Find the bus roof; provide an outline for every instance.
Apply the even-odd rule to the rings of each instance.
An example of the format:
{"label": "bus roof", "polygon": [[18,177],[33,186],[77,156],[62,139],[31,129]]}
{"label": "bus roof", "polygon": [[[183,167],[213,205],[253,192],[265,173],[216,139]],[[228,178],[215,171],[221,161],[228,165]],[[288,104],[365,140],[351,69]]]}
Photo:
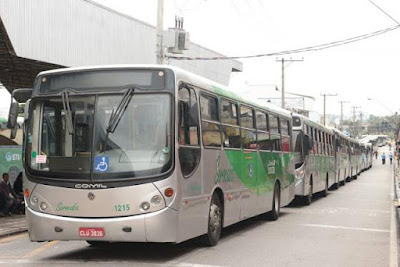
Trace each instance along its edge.
{"label": "bus roof", "polygon": [[262,103],[254,99],[250,99],[247,97],[230,90],[225,86],[213,81],[190,72],[177,67],[168,65],[146,64],[121,64],[117,65],[104,65],[92,66],[78,67],[66,68],[44,71],[39,73],[38,76],[55,74],[94,70],[131,69],[167,69],[172,70],[175,74],[175,79],[176,86],[181,81],[198,86],[205,90],[227,98],[253,106],[253,107],[262,109],[286,117],[291,118],[291,112],[271,104]]}
{"label": "bus roof", "polygon": [[[327,127],[319,123],[314,121],[307,117],[304,117],[306,116],[300,114],[294,113],[293,116],[299,118],[301,121],[303,126],[303,123],[305,123],[319,130],[322,130],[331,134],[333,134],[333,130],[329,127]],[[293,129],[298,129],[302,127],[293,126]]]}

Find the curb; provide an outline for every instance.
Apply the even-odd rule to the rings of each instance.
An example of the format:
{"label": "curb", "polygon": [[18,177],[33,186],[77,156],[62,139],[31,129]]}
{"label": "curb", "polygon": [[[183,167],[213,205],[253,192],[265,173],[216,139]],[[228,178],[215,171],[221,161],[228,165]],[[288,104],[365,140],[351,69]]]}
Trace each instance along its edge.
{"label": "curb", "polygon": [[6,238],[11,236],[26,232],[28,232],[28,229],[21,229],[7,233],[3,234],[0,234],[0,239]]}
{"label": "curb", "polygon": [[[397,171],[400,171],[399,167],[396,167],[396,164],[394,164],[393,169],[393,192],[392,190],[393,198],[393,204],[392,208],[395,214],[395,218],[394,221],[395,227],[394,234],[395,236],[393,242],[395,243],[396,249],[399,248],[400,242],[399,244],[400,222],[400,212],[399,214],[400,202],[399,198],[400,194],[400,186]],[[400,259],[400,255],[397,251],[395,251],[397,258],[392,260],[396,262],[391,262],[391,266],[399,266]]]}

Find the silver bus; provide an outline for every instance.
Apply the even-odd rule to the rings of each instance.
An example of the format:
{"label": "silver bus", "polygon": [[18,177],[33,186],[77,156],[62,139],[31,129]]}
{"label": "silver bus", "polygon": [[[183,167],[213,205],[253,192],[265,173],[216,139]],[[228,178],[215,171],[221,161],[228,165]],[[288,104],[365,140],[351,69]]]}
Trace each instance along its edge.
{"label": "silver bus", "polygon": [[336,178],[335,165],[334,133],[332,130],[301,115],[293,114],[293,139],[295,152],[296,184],[296,189],[295,193],[297,197],[301,199],[305,205],[310,205],[312,201],[312,197],[314,193],[321,192],[322,196],[326,196],[330,187],[338,182]]}
{"label": "silver bus", "polygon": [[336,150],[335,148],[336,169],[337,183],[336,188],[340,184],[345,186],[346,182],[350,176],[350,156],[349,137],[342,132],[337,129],[332,128],[335,134],[335,140],[336,146],[335,144]]}
{"label": "silver bus", "polygon": [[[291,115],[288,111],[248,101],[220,85],[180,69],[161,65],[126,65],[73,68],[42,72],[36,78],[29,106],[24,144],[24,187],[30,241],[69,240],[84,240],[93,245],[122,241],[178,243],[201,235],[206,245],[217,245],[222,228],[261,213],[271,220],[278,219],[280,208],[294,200],[295,178],[292,145]],[[325,186],[325,173],[315,178],[314,190],[323,190]],[[330,143],[322,138],[318,145],[321,153],[331,153]],[[326,139],[330,132],[322,132]]]}

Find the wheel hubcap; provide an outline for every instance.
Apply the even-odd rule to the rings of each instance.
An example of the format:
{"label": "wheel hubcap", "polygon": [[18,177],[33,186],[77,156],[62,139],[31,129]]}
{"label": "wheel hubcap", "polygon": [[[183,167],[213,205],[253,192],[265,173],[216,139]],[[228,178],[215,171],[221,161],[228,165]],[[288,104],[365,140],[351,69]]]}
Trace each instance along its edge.
{"label": "wheel hubcap", "polygon": [[218,230],[220,229],[221,223],[221,212],[219,207],[214,203],[213,203],[210,208],[210,224],[211,232],[215,235]]}

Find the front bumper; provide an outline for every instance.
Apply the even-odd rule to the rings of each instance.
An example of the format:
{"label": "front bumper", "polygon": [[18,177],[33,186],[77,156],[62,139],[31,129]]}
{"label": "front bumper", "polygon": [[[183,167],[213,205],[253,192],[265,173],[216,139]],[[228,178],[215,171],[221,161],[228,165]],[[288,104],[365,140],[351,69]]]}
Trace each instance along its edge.
{"label": "front bumper", "polygon": [[[90,240],[120,242],[176,242],[177,238],[178,220],[178,212],[168,207],[162,210],[156,212],[140,215],[112,218],[86,218],[66,217],[46,214],[34,211],[27,206],[26,213],[28,223],[29,237],[31,241],[71,240]],[[99,227],[103,228],[105,232],[105,236],[101,238],[97,238],[79,237],[79,227]],[[131,227],[131,232],[127,232],[122,229]]]}
{"label": "front bumper", "polygon": [[308,194],[308,191],[306,194],[305,186],[305,182],[304,178],[303,178],[296,181],[295,188],[295,195],[298,196],[304,196]]}

